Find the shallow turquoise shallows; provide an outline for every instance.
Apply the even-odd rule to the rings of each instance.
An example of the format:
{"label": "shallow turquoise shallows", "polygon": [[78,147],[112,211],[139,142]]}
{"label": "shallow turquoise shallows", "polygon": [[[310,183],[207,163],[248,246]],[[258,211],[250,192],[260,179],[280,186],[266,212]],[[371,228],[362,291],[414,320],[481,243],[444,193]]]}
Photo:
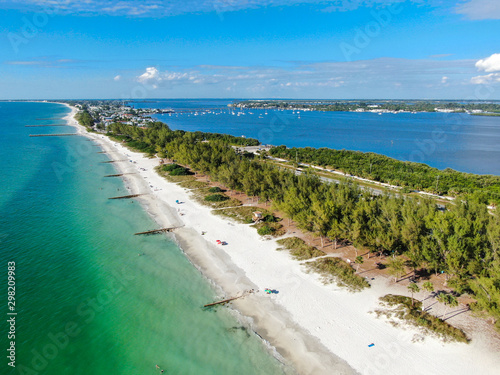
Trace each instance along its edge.
{"label": "shallow turquoise shallows", "polygon": [[[65,106],[48,103],[0,103],[0,153],[2,168],[0,207],[0,263],[5,287],[2,296],[3,316],[7,316],[7,295],[6,290],[7,262],[16,262],[16,369],[7,366],[8,359],[3,354],[0,374],[99,375],[110,374],[143,375],[160,373],[157,365],[168,374],[280,374],[287,370],[270,353],[257,336],[242,327],[229,310],[204,311],[200,306],[216,298],[216,292],[184,255],[172,240],[164,236],[132,236],[136,232],[156,227],[137,202],[130,200],[107,200],[126,191],[120,179],[102,177],[115,172],[112,165],[103,163],[107,158],[94,143],[81,136],[61,137],[27,137],[31,133],[52,133],[75,132],[71,127],[24,127],[37,124],[64,124],[62,117],[69,112]],[[6,317],[2,326],[2,352],[7,352],[8,347]]]}

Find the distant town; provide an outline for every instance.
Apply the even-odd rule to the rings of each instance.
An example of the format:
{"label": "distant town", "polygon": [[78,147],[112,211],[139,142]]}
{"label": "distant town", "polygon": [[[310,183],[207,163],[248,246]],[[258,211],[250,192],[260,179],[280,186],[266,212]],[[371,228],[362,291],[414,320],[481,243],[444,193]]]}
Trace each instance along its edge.
{"label": "distant town", "polygon": [[86,111],[93,119],[93,126],[95,126],[96,130],[105,130],[111,123],[120,122],[124,124],[142,127],[146,127],[150,122],[155,121],[150,116],[154,114],[171,113],[175,112],[171,109],[162,109],[152,108],[136,109],[120,101],[104,100],[102,101],[67,101],[68,104],[71,104],[81,111]]}
{"label": "distant town", "polygon": [[457,113],[466,113],[474,115],[500,116],[500,103],[496,102],[489,102],[443,101],[398,101],[394,100],[378,101],[343,101],[321,100],[250,100],[237,102],[230,106],[241,109],[272,109],[302,111],[334,111],[357,112],[390,113],[407,113],[430,112]]}

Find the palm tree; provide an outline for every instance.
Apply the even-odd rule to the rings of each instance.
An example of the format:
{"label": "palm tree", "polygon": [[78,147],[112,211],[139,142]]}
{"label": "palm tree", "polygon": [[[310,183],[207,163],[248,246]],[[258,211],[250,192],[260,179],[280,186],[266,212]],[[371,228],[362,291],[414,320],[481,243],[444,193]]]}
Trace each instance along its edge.
{"label": "palm tree", "polygon": [[[425,291],[429,292],[429,294],[427,298],[429,298],[431,294],[434,290],[434,286],[433,285],[430,281],[427,281],[423,283],[422,287]],[[423,301],[422,302],[422,311],[425,311]]]}
{"label": "palm tree", "polygon": [[447,294],[443,292],[441,293],[439,293],[436,298],[440,303],[446,304],[447,296]]}
{"label": "palm tree", "polygon": [[363,257],[362,256],[358,256],[355,258],[355,262],[357,265],[356,274],[359,270],[360,265],[364,263]]}
{"label": "palm tree", "polygon": [[[437,297],[438,301],[450,307],[456,307],[458,304],[456,297],[450,294],[444,293],[440,293]],[[448,312],[447,310],[444,315],[443,313],[442,320],[445,320],[445,316],[449,313]]]}
{"label": "palm tree", "polygon": [[414,293],[418,293],[420,290],[419,286],[416,283],[412,282],[408,285],[408,289],[411,293],[412,304],[412,308],[414,306],[414,302],[413,295]]}
{"label": "palm tree", "polygon": [[[451,313],[451,308],[458,306],[458,301],[456,297],[450,294],[449,294],[446,300],[445,304],[450,307],[450,311]],[[444,314],[447,315],[448,313]],[[444,321],[444,318],[443,319]]]}
{"label": "palm tree", "polygon": [[391,275],[395,277],[395,282],[398,282],[398,278],[405,272],[405,263],[403,259],[394,257],[388,263],[389,272]]}

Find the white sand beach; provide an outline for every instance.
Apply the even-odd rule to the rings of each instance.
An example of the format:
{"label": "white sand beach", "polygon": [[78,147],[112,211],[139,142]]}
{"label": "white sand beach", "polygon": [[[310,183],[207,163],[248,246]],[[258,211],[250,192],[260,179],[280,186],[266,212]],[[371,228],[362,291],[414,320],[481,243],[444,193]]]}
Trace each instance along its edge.
{"label": "white sand beach", "polygon": [[[500,367],[500,343],[498,339],[486,334],[486,323],[462,313],[448,322],[474,326],[471,344],[447,343],[432,337],[423,337],[417,329],[409,327],[395,327],[382,318],[377,318],[373,311],[379,307],[378,298],[389,293],[408,294],[406,288],[384,278],[371,281],[373,287],[360,293],[351,293],[332,284],[324,285],[319,276],[308,272],[305,266],[283,251],[275,251],[279,247],[274,240],[264,240],[253,228],[213,214],[211,208],[201,205],[191,198],[189,191],[160,177],[154,170],[160,160],[146,158],[99,134],[89,133],[72,118],[76,112],[74,107],[66,119],[77,128],[79,133],[97,142],[112,160],[127,160],[113,164],[123,173],[134,173],[122,177],[131,194],[146,194],[141,200],[160,227],[181,226],[174,234],[182,249],[193,263],[229,297],[253,288],[260,291],[232,303],[257,333],[270,343],[285,360],[291,362],[299,374],[399,374],[403,373],[422,374],[498,374]],[[266,287],[278,290],[278,294],[268,295],[262,292]],[[218,239],[228,242],[226,246],[215,245]],[[425,297],[424,293],[415,295],[420,299]],[[176,205],[176,199],[184,203]]]}

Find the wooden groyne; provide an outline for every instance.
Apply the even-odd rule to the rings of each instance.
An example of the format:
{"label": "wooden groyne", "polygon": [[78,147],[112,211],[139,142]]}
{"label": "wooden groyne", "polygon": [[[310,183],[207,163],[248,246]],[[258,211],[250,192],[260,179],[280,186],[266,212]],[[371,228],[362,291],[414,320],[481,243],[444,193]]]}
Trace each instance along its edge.
{"label": "wooden groyne", "polygon": [[219,301],[207,304],[202,307],[206,307],[204,308],[208,307],[215,306],[217,305],[226,303],[237,299],[242,297],[244,296],[236,296],[238,297],[234,297]]}
{"label": "wooden groyne", "polygon": [[52,124],[50,125],[25,125],[25,127],[46,127],[63,126],[70,126],[66,124]]}
{"label": "wooden groyne", "polygon": [[36,118],[36,120],[60,120],[60,118]]}
{"label": "wooden groyne", "polygon": [[146,231],[142,232],[134,233],[134,235],[147,235],[158,234],[168,232],[170,232],[175,229],[180,228],[178,227],[170,227],[168,228],[163,228]]}
{"label": "wooden groyne", "polygon": [[107,152],[105,151],[100,151],[96,153],[100,154],[104,154]]}
{"label": "wooden groyne", "polygon": [[123,196],[113,197],[107,198],[110,199],[127,199],[134,198],[145,194],[134,194],[132,195],[127,195]]}
{"label": "wooden groyne", "polygon": [[78,133],[67,133],[63,134],[30,134],[29,137],[50,137],[65,136],[69,136],[78,135]]}
{"label": "wooden groyne", "polygon": [[124,173],[120,174],[114,174],[106,175],[103,177],[118,177],[126,175],[137,174],[135,173]]}
{"label": "wooden groyne", "polygon": [[239,296],[233,297],[218,301],[212,303],[206,304],[203,307],[205,308],[214,306],[227,303],[232,301],[246,296],[250,294],[254,293],[254,289],[252,289],[244,292]]}
{"label": "wooden groyne", "polygon": [[99,163],[110,163],[119,162],[128,161],[126,160],[113,160],[109,161],[104,161]]}

